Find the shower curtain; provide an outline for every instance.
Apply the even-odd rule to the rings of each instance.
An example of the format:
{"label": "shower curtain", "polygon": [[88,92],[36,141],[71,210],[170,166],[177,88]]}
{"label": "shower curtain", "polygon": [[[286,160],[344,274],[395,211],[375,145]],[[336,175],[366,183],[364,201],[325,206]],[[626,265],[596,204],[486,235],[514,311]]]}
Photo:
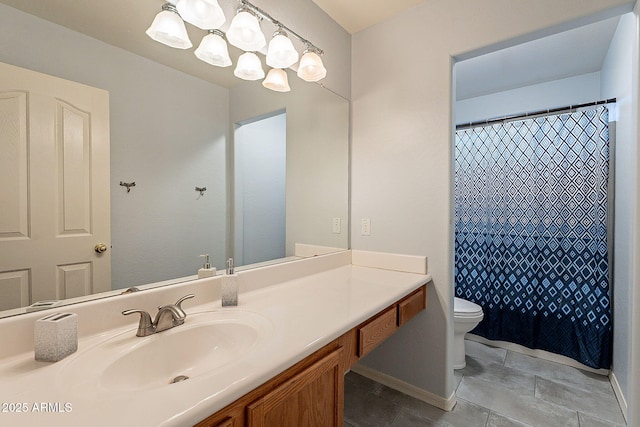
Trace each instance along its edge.
{"label": "shower curtain", "polygon": [[482,305],[485,318],[472,332],[488,339],[506,341],[567,356],[593,368],[610,368],[612,335],[607,235],[607,195],[609,164],[608,109],[603,106],[587,110],[507,122],[456,131],[455,149],[455,295]]}

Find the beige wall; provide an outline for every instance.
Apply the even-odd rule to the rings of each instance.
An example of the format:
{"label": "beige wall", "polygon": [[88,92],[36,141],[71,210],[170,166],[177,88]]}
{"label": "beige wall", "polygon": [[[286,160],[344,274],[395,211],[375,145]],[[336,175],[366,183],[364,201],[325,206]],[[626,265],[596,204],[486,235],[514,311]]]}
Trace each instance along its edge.
{"label": "beige wall", "polygon": [[[453,284],[452,185],[452,66],[455,57],[464,58],[522,42],[631,10],[634,0],[531,0],[527,1],[497,0],[470,1],[460,0],[428,0],[392,19],[353,35],[352,55],[352,248],[427,255],[434,281],[428,292],[428,309],[364,360],[366,365],[427,391],[444,404],[454,391],[451,357]],[[371,218],[372,236],[360,236],[360,218]]]}

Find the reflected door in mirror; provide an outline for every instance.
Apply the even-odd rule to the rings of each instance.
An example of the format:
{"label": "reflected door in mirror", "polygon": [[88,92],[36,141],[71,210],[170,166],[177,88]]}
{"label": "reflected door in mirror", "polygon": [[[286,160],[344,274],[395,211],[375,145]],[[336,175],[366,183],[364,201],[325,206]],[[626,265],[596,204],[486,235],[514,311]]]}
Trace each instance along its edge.
{"label": "reflected door in mirror", "polygon": [[[106,91],[5,64],[0,64],[0,239],[0,310],[15,308],[43,300],[71,298],[110,290],[110,260],[109,133],[109,99]],[[95,251],[97,244],[105,244],[106,252]]]}

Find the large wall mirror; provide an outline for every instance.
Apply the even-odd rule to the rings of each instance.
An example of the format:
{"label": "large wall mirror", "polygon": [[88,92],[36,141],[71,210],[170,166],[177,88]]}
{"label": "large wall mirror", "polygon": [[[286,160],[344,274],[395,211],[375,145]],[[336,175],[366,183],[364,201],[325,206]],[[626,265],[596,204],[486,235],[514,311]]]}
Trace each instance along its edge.
{"label": "large wall mirror", "polygon": [[[322,247],[331,250],[348,249],[349,102],[317,84],[301,81],[289,70],[290,93],[269,92],[258,82],[245,82],[232,77],[233,67],[219,69],[189,58],[186,67],[171,67],[171,55],[190,55],[139,37],[157,13],[162,2],[150,1],[77,2],[69,0],[0,0],[0,61],[4,67],[0,73],[0,119],[20,124],[23,111],[25,140],[17,133],[0,133],[0,176],[6,184],[0,184],[0,316],[18,314],[35,301],[60,299],[76,302],[100,291],[118,295],[122,289],[154,283],[166,284],[192,279],[204,262],[201,254],[209,254],[212,265],[223,271],[227,257],[234,257],[238,264],[258,265],[297,258],[296,247]],[[30,164],[35,154],[48,150],[38,148],[33,125],[37,119],[38,96],[14,86],[33,79],[35,87],[54,88],[51,96],[55,105],[51,115],[62,119],[51,126],[70,148],[53,148],[51,164]],[[49,219],[58,229],[56,239],[69,243],[73,235],[84,235],[78,260],[65,259],[67,249],[55,245],[36,252],[23,249],[24,242],[35,239],[39,229],[28,222],[39,215]],[[107,124],[92,121],[99,115],[67,101],[56,83],[38,82],[47,76],[77,85],[97,91],[98,95],[82,95],[92,99],[105,95],[108,107]],[[81,156],[89,156],[81,138],[96,143],[101,125],[108,136],[109,148],[101,157],[108,158],[103,175],[96,176],[101,167]],[[97,221],[87,215],[100,211],[95,198],[110,201],[107,237],[93,236]],[[108,284],[97,285],[89,275],[97,259],[109,259]],[[36,272],[47,253],[58,255],[43,283]],[[55,190],[48,207],[34,198],[49,186]],[[98,197],[88,185],[105,178],[107,191]],[[93,197],[93,202],[73,202],[74,193]],[[75,155],[83,166],[63,168]],[[149,56],[140,55],[140,45],[149,43]],[[104,253],[95,252],[100,243],[107,245]],[[126,45],[131,36],[131,51],[118,46]],[[230,49],[234,62],[240,52]],[[72,206],[81,206],[74,218]],[[101,156],[99,147],[90,154]]]}

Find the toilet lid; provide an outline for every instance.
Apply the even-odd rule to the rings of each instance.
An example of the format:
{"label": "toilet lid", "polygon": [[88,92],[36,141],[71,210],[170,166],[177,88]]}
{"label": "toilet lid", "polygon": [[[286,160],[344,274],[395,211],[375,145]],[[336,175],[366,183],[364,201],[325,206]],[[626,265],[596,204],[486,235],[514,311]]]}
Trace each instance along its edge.
{"label": "toilet lid", "polygon": [[461,317],[469,317],[476,316],[483,313],[482,308],[478,305],[472,302],[456,297],[455,296],[454,303],[454,315]]}

